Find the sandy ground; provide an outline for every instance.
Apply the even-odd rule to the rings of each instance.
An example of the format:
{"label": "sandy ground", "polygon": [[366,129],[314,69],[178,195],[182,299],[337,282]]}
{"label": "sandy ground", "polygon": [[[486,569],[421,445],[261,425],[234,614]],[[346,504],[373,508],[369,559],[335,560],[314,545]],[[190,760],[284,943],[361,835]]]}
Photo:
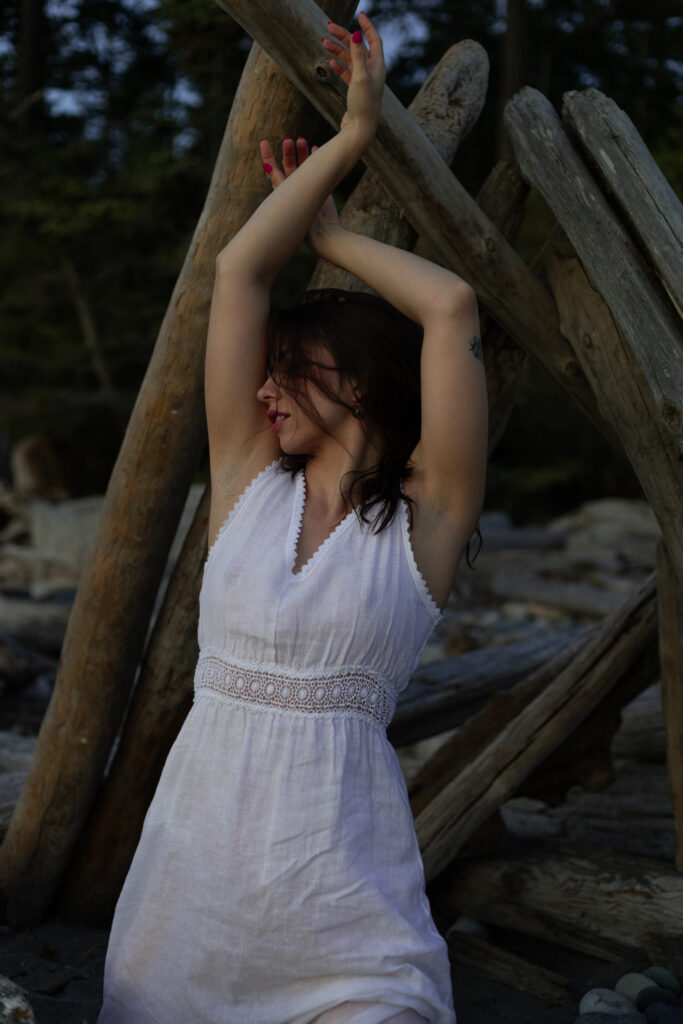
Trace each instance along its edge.
{"label": "sandy ground", "polygon": [[[73,927],[53,920],[33,929],[17,933],[0,927],[0,972],[27,990],[37,1024],[95,1024],[101,1003],[102,978],[108,935],[107,930]],[[564,975],[570,982],[568,1001],[562,1005],[547,1006],[537,998],[478,974],[469,967],[453,966],[453,988],[458,1024],[572,1024],[577,1017],[579,1000],[588,989],[596,987],[612,988],[622,974],[648,966],[648,960],[635,954],[632,960],[615,963],[606,963],[518,935],[498,931],[490,937],[498,945],[536,964]]]}

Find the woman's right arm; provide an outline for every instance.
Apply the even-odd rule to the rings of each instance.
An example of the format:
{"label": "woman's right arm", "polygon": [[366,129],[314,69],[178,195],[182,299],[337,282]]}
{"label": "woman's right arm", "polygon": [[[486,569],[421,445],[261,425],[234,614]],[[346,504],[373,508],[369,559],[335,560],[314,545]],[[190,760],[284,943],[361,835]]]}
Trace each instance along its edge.
{"label": "woman's right arm", "polygon": [[339,133],[319,148],[261,204],[218,257],[209,324],[205,369],[205,389],[212,481],[233,479],[237,470],[241,476],[267,464],[279,455],[279,447],[265,420],[263,407],[255,394],[266,378],[266,329],[272,283],[305,238],[317,213],[329,194],[359,160],[374,135],[378,122],[386,72],[380,37],[365,14],[358,17],[370,44],[369,52],[344,29],[330,23],[330,33],[339,41],[333,44],[327,41],[327,48],[341,58],[350,49],[350,71],[336,59],[330,63],[348,84],[347,107]]}

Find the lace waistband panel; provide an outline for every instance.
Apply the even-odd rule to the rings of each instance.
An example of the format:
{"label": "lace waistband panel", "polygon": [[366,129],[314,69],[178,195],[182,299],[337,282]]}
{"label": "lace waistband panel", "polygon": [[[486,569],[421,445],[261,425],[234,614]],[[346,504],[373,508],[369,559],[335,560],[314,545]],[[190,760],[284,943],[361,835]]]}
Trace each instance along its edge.
{"label": "lace waistband panel", "polygon": [[213,653],[201,653],[197,665],[194,678],[195,701],[199,696],[208,696],[245,705],[317,716],[346,715],[367,719],[386,728],[392,719],[397,700],[372,672],[354,668],[321,672],[311,675],[284,670],[241,666]]}

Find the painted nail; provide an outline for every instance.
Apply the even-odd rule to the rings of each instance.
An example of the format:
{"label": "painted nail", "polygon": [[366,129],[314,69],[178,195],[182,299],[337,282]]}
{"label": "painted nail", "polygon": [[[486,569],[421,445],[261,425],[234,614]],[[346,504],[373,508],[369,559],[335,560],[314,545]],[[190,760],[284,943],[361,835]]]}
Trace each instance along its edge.
{"label": "painted nail", "polygon": [[263,162],[262,167],[266,174],[270,174],[273,170],[272,166],[268,163]]}
{"label": "painted nail", "polygon": [[362,34],[360,30],[357,30],[357,31],[353,33],[352,40],[354,43],[359,44],[362,42]]}

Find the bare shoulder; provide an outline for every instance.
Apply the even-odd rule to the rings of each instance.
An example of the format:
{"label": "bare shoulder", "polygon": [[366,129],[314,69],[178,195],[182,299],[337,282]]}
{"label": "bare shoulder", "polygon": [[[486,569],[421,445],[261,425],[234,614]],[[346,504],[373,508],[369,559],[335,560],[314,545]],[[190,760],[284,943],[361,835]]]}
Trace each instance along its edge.
{"label": "bare shoulder", "polygon": [[253,452],[243,461],[232,459],[211,469],[211,498],[207,547],[210,549],[220,529],[239,499],[252,482],[279,457],[279,448],[277,455],[268,447]]}
{"label": "bare shoulder", "polygon": [[430,490],[417,469],[413,475],[404,481],[403,493],[411,499],[412,526],[410,532],[411,545],[416,564],[424,579],[431,596],[440,609],[444,607],[455,581],[460,562],[476,526],[472,520],[471,505],[466,501],[461,504],[454,500],[450,500],[447,493]]}

